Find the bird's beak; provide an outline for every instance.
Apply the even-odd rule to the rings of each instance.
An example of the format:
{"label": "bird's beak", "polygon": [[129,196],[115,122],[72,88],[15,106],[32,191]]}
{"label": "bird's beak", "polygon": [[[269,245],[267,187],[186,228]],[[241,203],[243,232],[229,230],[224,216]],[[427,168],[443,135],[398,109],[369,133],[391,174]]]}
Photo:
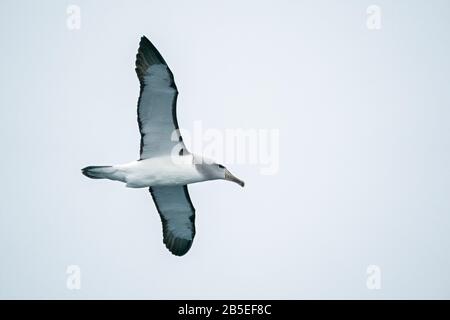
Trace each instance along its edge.
{"label": "bird's beak", "polygon": [[225,180],[231,181],[236,183],[240,185],[242,187],[244,187],[245,183],[244,182],[233,175],[227,170],[225,170]]}

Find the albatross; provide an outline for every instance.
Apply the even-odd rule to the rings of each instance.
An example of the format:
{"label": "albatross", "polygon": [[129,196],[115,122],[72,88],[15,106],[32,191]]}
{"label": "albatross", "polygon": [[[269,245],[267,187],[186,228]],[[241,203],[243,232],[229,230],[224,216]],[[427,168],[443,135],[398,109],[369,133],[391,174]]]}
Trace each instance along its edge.
{"label": "albatross", "polygon": [[188,252],[192,245],[195,234],[195,209],[190,198],[187,185],[198,182],[221,179],[234,182],[243,187],[245,183],[236,177],[224,166],[200,156],[194,155],[187,150],[180,133],[176,113],[176,105],[178,93],[173,74],[164,59],[155,47],[144,35],[140,41],[138,52],[136,56],[136,71],[140,84],[140,95],[138,101],[137,112],[138,124],[141,137],[140,144],[140,156],[139,160],[124,164],[108,166],[89,166],[82,169],[82,173],[86,176],[93,179],[106,179],[123,182],[130,188],[148,188],[161,218],[163,229],[163,241],[169,251],[177,256],[182,256]]}

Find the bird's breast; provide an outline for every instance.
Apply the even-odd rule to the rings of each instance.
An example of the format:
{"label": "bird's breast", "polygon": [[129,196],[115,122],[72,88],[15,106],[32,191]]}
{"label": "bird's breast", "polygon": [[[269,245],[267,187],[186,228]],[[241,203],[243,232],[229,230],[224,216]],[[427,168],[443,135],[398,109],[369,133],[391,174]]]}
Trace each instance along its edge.
{"label": "bird's breast", "polygon": [[161,157],[159,158],[152,158],[138,161],[125,165],[124,168],[127,186],[130,187],[139,188],[153,186],[159,186],[182,185],[202,181],[203,179],[192,163],[188,161],[177,161],[169,157]]}

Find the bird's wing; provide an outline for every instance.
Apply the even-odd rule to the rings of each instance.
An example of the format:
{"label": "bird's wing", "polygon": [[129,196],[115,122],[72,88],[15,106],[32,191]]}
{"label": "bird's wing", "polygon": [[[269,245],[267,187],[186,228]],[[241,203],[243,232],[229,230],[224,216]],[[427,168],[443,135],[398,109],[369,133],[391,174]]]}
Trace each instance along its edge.
{"label": "bird's wing", "polygon": [[149,187],[149,189],[161,218],[163,229],[163,241],[166,246],[174,255],[181,256],[185,254],[191,247],[195,234],[195,210],[190,199],[187,186],[182,186]]}
{"label": "bird's wing", "polygon": [[176,113],[176,105],[178,93],[172,73],[161,55],[149,40],[145,36],[141,38],[139,49],[136,58],[136,72],[140,82],[140,96],[138,102],[138,123],[141,136],[140,153],[140,160],[156,156],[166,155],[170,155],[175,146],[179,149],[185,149],[183,144],[181,135],[179,134]]}

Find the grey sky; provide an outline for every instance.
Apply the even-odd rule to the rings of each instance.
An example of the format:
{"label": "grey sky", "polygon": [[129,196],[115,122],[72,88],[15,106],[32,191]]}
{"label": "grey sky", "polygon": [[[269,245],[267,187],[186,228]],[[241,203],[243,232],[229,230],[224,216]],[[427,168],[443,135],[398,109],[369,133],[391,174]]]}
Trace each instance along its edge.
{"label": "grey sky", "polygon": [[[1,184],[0,219],[0,298],[383,298],[450,298],[449,178],[450,144],[450,71],[448,33],[450,26],[450,3],[446,1],[376,1],[382,9],[382,30],[371,31],[366,28],[366,10],[372,1],[167,1],[0,1],[0,38],[2,45],[0,64],[0,142],[3,148],[0,159]],[[163,246],[160,219],[147,190],[131,190],[118,183],[88,180],[79,171],[85,165],[122,163],[136,159],[140,148],[135,109],[140,87],[133,68],[140,35],[146,35],[161,52],[174,73],[179,92],[178,122],[189,131],[199,119],[205,127],[223,130],[230,128],[280,129],[279,173],[271,176],[261,175],[259,165],[230,165],[231,171],[247,182],[245,188],[219,181],[190,186],[191,198],[197,210],[197,235],[190,253],[181,258],[173,256]],[[366,267],[375,264],[381,267],[382,289],[369,291],[366,286]],[[66,7],[72,3],[81,7],[81,29],[70,31],[66,25]],[[81,266],[81,290],[66,289],[66,267],[73,264]]]}

